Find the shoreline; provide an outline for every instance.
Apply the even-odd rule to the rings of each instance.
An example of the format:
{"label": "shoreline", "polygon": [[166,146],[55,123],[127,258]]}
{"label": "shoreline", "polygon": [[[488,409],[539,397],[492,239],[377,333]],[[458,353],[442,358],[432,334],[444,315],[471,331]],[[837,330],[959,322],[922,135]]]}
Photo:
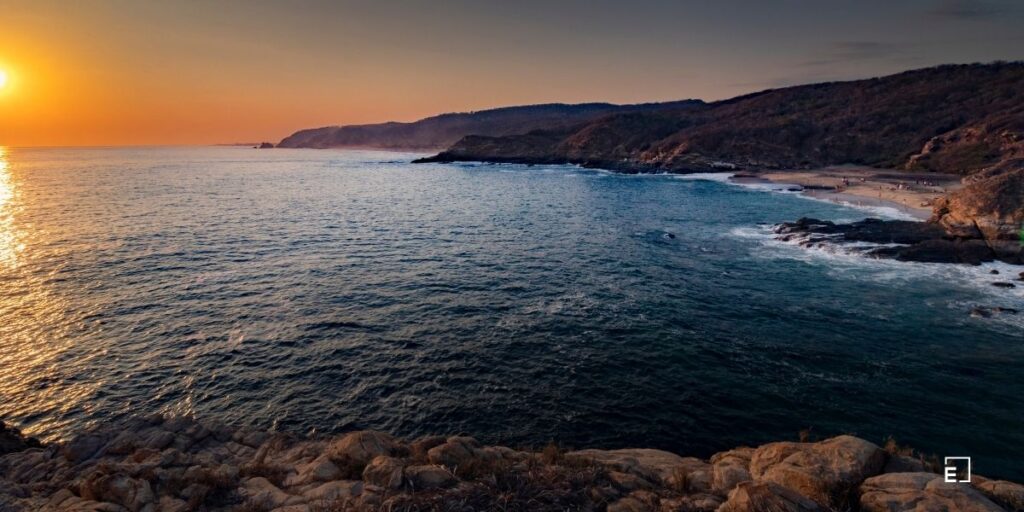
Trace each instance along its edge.
{"label": "shoreline", "polygon": [[[836,510],[887,512],[895,502],[904,511],[922,503],[937,506],[952,498],[968,510],[991,512],[1018,509],[1024,501],[1024,486],[1006,480],[992,480],[975,474],[969,484],[943,484],[939,456],[922,456],[890,439],[882,446],[847,434],[819,440],[782,441],[718,452],[707,459],[688,457],[657,449],[568,450],[552,443],[540,450],[483,445],[469,436],[426,436],[410,441],[375,431],[356,431],[338,435],[301,435],[234,427],[190,418],[150,415],[82,431],[67,441],[44,446],[29,442],[0,452],[0,510],[100,510],[140,512],[207,510],[215,511],[304,512],[428,510],[588,510],[618,512],[761,512],[766,509],[805,512]],[[16,429],[7,436],[27,442]]]}
{"label": "shoreline", "polygon": [[739,184],[770,184],[782,187],[789,185],[799,189],[800,193],[809,197],[854,207],[867,208],[892,208],[917,220],[926,221],[932,216],[932,206],[936,200],[962,187],[959,176],[931,173],[925,173],[847,165],[807,170],[761,171],[742,172],[734,174],[730,181]]}

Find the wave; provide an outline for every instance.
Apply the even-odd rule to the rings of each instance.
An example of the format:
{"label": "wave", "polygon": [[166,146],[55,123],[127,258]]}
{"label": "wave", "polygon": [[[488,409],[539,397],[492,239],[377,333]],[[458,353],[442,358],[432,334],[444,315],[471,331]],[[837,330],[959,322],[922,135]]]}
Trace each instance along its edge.
{"label": "wave", "polygon": [[864,250],[873,247],[882,247],[893,244],[873,244],[865,242],[854,244],[819,244],[812,246],[801,246],[798,241],[783,241],[776,238],[770,226],[763,225],[756,227],[738,227],[728,231],[731,237],[757,241],[759,249],[753,252],[754,257],[798,261],[813,265],[827,265],[829,275],[844,279],[882,283],[891,286],[904,286],[912,289],[922,282],[943,282],[977,295],[977,300],[966,300],[959,294],[957,300],[949,300],[946,305],[965,314],[973,307],[996,308],[1010,308],[1020,311],[1016,314],[999,314],[986,319],[1024,328],[1024,284],[1018,281],[1016,288],[1002,288],[993,286],[992,282],[1005,282],[1014,280],[1022,270],[1020,266],[999,262],[991,262],[976,266],[955,264],[912,262],[870,257],[864,254]]}
{"label": "wave", "polygon": [[711,181],[722,183],[734,183],[730,180],[735,176],[735,173],[727,172],[717,172],[715,173],[697,173],[677,175],[672,176],[677,179],[686,180]]}

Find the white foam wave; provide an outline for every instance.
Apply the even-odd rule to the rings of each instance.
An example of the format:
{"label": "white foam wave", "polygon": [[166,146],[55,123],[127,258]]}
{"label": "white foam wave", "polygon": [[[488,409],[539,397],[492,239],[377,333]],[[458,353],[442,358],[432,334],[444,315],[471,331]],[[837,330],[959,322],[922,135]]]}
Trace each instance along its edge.
{"label": "white foam wave", "polygon": [[[954,311],[964,314],[975,306],[993,308],[997,307],[1018,309],[1018,314],[995,314],[990,318],[984,319],[1017,326],[1024,327],[1024,283],[1015,280],[1024,267],[1000,262],[990,262],[978,266],[938,263],[909,262],[865,256],[862,252],[865,247],[877,247],[883,244],[819,244],[812,247],[801,246],[798,242],[785,242],[777,239],[769,226],[733,228],[728,234],[737,238],[757,240],[759,248],[753,255],[760,258],[793,260],[826,267],[829,275],[844,279],[883,283],[889,286],[914,288],[924,281],[949,283],[981,298],[977,300],[951,297],[947,304]],[[992,282],[1014,282],[1016,288],[1002,288],[993,286]]]}
{"label": "white foam wave", "polygon": [[695,173],[689,174],[673,175],[674,178],[684,180],[713,181],[723,183],[730,183],[731,178],[736,175],[735,173],[725,172],[719,172],[717,173]]}

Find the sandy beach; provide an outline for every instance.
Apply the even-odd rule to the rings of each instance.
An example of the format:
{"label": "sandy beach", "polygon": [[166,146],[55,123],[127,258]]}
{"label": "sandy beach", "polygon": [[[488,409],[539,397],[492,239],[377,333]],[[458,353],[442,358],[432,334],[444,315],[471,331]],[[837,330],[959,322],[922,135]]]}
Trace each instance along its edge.
{"label": "sandy beach", "polygon": [[962,186],[959,176],[930,173],[919,173],[888,169],[878,169],[859,166],[835,166],[812,170],[797,170],[746,172],[736,175],[733,180],[739,182],[764,182],[797,185],[803,188],[803,193],[818,198],[862,206],[888,206],[897,208],[917,218],[926,219],[931,216],[933,202],[938,198]]}

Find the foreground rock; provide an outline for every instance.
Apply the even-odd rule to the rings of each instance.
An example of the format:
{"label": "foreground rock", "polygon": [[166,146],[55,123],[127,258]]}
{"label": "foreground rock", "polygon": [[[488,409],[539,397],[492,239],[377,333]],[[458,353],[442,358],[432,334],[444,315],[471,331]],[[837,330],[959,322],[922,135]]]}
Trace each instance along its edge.
{"label": "foreground rock", "polygon": [[924,472],[925,463],[902,454],[892,454],[865,440],[844,435],[816,443],[782,442],[721,452],[706,460],[649,449],[563,451],[552,445],[539,452],[484,445],[469,437],[426,437],[409,442],[380,432],[362,431],[326,438],[305,438],[229,427],[187,419],[151,416],[116,427],[85,432],[63,444],[44,447],[23,440],[0,458],[0,511],[42,510],[143,512],[230,511],[318,512],[322,511],[487,510],[650,512],[806,512],[832,510],[892,511],[913,510],[979,511],[1022,510],[1024,486],[976,477],[975,486],[943,483],[940,475]]}
{"label": "foreground rock", "polygon": [[0,421],[0,455],[25,450],[31,448],[39,448],[41,445],[38,440],[23,435],[19,430]]}

